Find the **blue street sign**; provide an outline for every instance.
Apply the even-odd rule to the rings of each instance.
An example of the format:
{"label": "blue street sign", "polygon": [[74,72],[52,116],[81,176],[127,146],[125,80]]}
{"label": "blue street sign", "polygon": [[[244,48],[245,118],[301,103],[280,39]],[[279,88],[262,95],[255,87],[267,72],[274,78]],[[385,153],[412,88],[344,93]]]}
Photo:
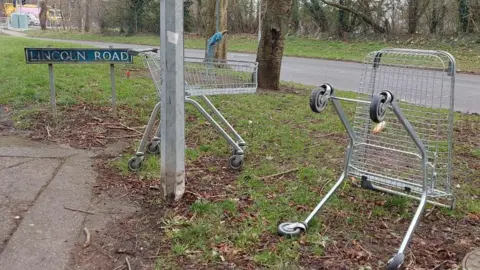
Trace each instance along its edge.
{"label": "blue street sign", "polygon": [[102,64],[129,64],[133,63],[133,56],[128,53],[128,49],[82,49],[60,48],[25,48],[26,64],[93,64],[97,63]]}

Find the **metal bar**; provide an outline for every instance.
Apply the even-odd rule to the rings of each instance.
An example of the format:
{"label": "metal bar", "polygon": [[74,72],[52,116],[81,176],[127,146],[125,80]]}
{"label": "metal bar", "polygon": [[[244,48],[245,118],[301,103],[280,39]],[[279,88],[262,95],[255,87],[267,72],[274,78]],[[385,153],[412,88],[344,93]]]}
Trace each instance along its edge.
{"label": "metal bar", "polygon": [[51,102],[52,115],[55,120],[57,117],[56,98],[55,88],[54,75],[54,71],[53,64],[48,64],[49,70],[50,91],[50,97],[51,95],[50,104]]}
{"label": "metal bar", "polygon": [[355,99],[345,98],[334,96],[329,97],[334,100],[336,100],[352,102],[367,104],[369,104],[372,102],[370,101],[366,101]]}
{"label": "metal bar", "polygon": [[161,193],[163,197],[168,200],[176,200],[181,199],[185,191],[185,119],[184,115],[185,105],[184,80],[184,5],[183,0],[161,0],[160,3],[161,32],[160,30],[161,42],[161,66],[163,69],[162,76],[161,101],[161,174],[162,184]]}
{"label": "metal bar", "polygon": [[[137,155],[143,155],[145,152],[146,143],[151,132],[155,121],[156,116],[157,116],[159,111],[161,107],[161,102],[158,102],[155,106],[153,111],[152,112],[148,122],[147,127],[143,135],[141,142],[140,141],[139,151],[137,151]],[[160,129],[161,128],[157,129],[160,130]]]}
{"label": "metal bar", "polygon": [[212,108],[212,110],[217,117],[219,117],[222,122],[226,125],[228,130],[233,133],[236,138],[239,142],[241,144],[245,144],[245,142],[241,137],[236,131],[224,117],[213,104],[206,96],[200,96],[201,99],[206,102],[206,103],[211,110]]}
{"label": "metal bar", "polygon": [[[374,184],[372,184],[372,187],[377,190],[380,191],[396,195],[404,196],[409,198],[421,201],[421,198],[404,193],[389,189],[378,186]],[[433,205],[450,208],[452,206],[444,204],[435,201],[427,200],[427,202]]]}
{"label": "metal bar", "polygon": [[404,127],[421,152],[422,159],[423,181],[423,191],[420,203],[411,222],[400,247],[398,251],[399,254],[403,253],[407,246],[411,238],[421,216],[424,210],[427,199],[427,155],[425,147],[409,122],[396,102],[395,100],[390,103],[394,113],[397,117],[400,122]]}
{"label": "metal bar", "polygon": [[195,106],[200,113],[205,117],[207,118],[207,119],[224,138],[232,147],[234,147],[238,155],[243,155],[244,153],[243,149],[227,134],[213,118],[210,114],[208,114],[202,106],[196,101],[192,99],[186,97],[185,102],[189,103]]}
{"label": "metal bar", "polygon": [[348,118],[345,113],[339,101],[335,99],[332,99],[332,102],[336,111],[339,116],[341,120],[343,125],[347,131],[348,134],[351,140],[353,145],[356,143],[355,134],[353,129],[351,125],[348,120]]}
{"label": "metal bar", "polygon": [[114,64],[110,64],[110,68],[111,86],[111,90],[112,108],[113,115],[116,119],[117,115],[117,111],[116,100],[117,99],[116,94],[115,75],[115,69]]}

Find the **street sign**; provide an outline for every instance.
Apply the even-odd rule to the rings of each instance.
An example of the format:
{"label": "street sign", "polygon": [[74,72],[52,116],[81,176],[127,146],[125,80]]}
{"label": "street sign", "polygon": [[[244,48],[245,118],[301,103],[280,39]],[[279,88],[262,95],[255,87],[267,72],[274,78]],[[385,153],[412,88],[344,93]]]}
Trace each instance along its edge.
{"label": "street sign", "polygon": [[25,48],[25,58],[27,64],[129,64],[133,63],[133,56],[128,54],[128,49],[88,49],[54,48]]}
{"label": "street sign", "polygon": [[112,97],[112,108],[114,117],[116,117],[116,100],[115,77],[115,64],[133,64],[133,56],[128,53],[128,49],[114,49],[111,45],[109,49],[91,48],[54,48],[50,47],[46,48],[24,48],[25,54],[26,64],[48,64],[49,70],[50,89],[52,112],[53,117],[56,118],[56,107],[54,73],[53,64],[109,64],[110,66],[111,87]]}

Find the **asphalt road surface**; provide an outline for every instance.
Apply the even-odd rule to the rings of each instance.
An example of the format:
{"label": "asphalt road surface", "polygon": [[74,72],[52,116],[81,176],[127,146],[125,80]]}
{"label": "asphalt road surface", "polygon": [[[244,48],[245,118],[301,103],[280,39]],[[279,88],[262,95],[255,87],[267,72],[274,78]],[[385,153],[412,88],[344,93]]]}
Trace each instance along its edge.
{"label": "asphalt road surface", "polygon": [[[288,81],[310,85],[320,85],[327,82],[339,89],[352,91],[356,91],[359,85],[363,66],[358,63],[325,60],[289,57],[283,57],[281,76],[281,80]],[[480,113],[480,76],[467,74],[462,74],[456,73],[456,79],[454,99],[455,111],[467,113]],[[126,48],[137,49],[148,48],[152,46],[126,44],[110,43],[86,41],[50,39],[42,39],[52,41],[67,42],[104,48],[111,46],[118,48]],[[228,59],[233,60],[255,61],[256,54],[234,53],[228,53]],[[204,51],[198,50],[185,49],[185,55],[192,57],[204,57]],[[25,36],[25,34],[12,31],[4,31],[8,34],[19,36]]]}

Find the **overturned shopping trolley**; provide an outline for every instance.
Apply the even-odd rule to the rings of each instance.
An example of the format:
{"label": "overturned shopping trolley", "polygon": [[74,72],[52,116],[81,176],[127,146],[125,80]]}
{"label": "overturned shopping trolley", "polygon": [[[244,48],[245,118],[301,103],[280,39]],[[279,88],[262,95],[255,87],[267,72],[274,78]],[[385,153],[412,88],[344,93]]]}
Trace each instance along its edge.
{"label": "overturned shopping trolley", "polygon": [[[257,63],[255,62],[208,59],[189,57],[184,57],[184,63],[185,95],[185,102],[193,105],[215,128],[222,135],[232,148],[232,155],[229,160],[229,166],[233,169],[239,169],[243,166],[244,152],[247,144],[207,97],[209,95],[236,94],[242,94],[255,93],[257,89]],[[158,94],[158,102],[155,106],[152,112],[141,141],[136,153],[128,162],[128,166],[130,170],[135,171],[139,170],[145,157],[145,152],[153,154],[160,154],[161,130],[159,124],[155,135],[151,142],[147,143],[154,126],[156,118],[159,114],[161,104],[162,68],[160,54],[157,49],[147,49],[145,50],[130,50],[130,54],[142,56],[144,63],[149,70]],[[193,97],[199,97],[207,106],[233,136],[233,139],[212,116],[206,111],[199,102],[193,99]]]}
{"label": "overturned shopping trolley", "polygon": [[[455,72],[455,59],[449,53],[438,51],[408,50],[402,49],[386,49],[369,54],[365,62],[365,66],[357,100],[337,97],[332,86],[327,84],[313,90],[310,99],[310,108],[317,113],[322,112],[330,100],[349,136],[350,142],[347,149],[344,171],[332,188],[303,222],[279,224],[278,233],[287,236],[295,236],[307,230],[308,224],[348,176],[361,179],[361,187],[401,195],[421,200],[397,253],[387,264],[387,269],[398,269],[404,261],[404,252],[418,223],[427,202],[437,205],[454,208],[454,200],[451,186],[452,172],[452,143],[453,107]],[[356,103],[356,112],[352,124],[348,119],[339,100]]]}

